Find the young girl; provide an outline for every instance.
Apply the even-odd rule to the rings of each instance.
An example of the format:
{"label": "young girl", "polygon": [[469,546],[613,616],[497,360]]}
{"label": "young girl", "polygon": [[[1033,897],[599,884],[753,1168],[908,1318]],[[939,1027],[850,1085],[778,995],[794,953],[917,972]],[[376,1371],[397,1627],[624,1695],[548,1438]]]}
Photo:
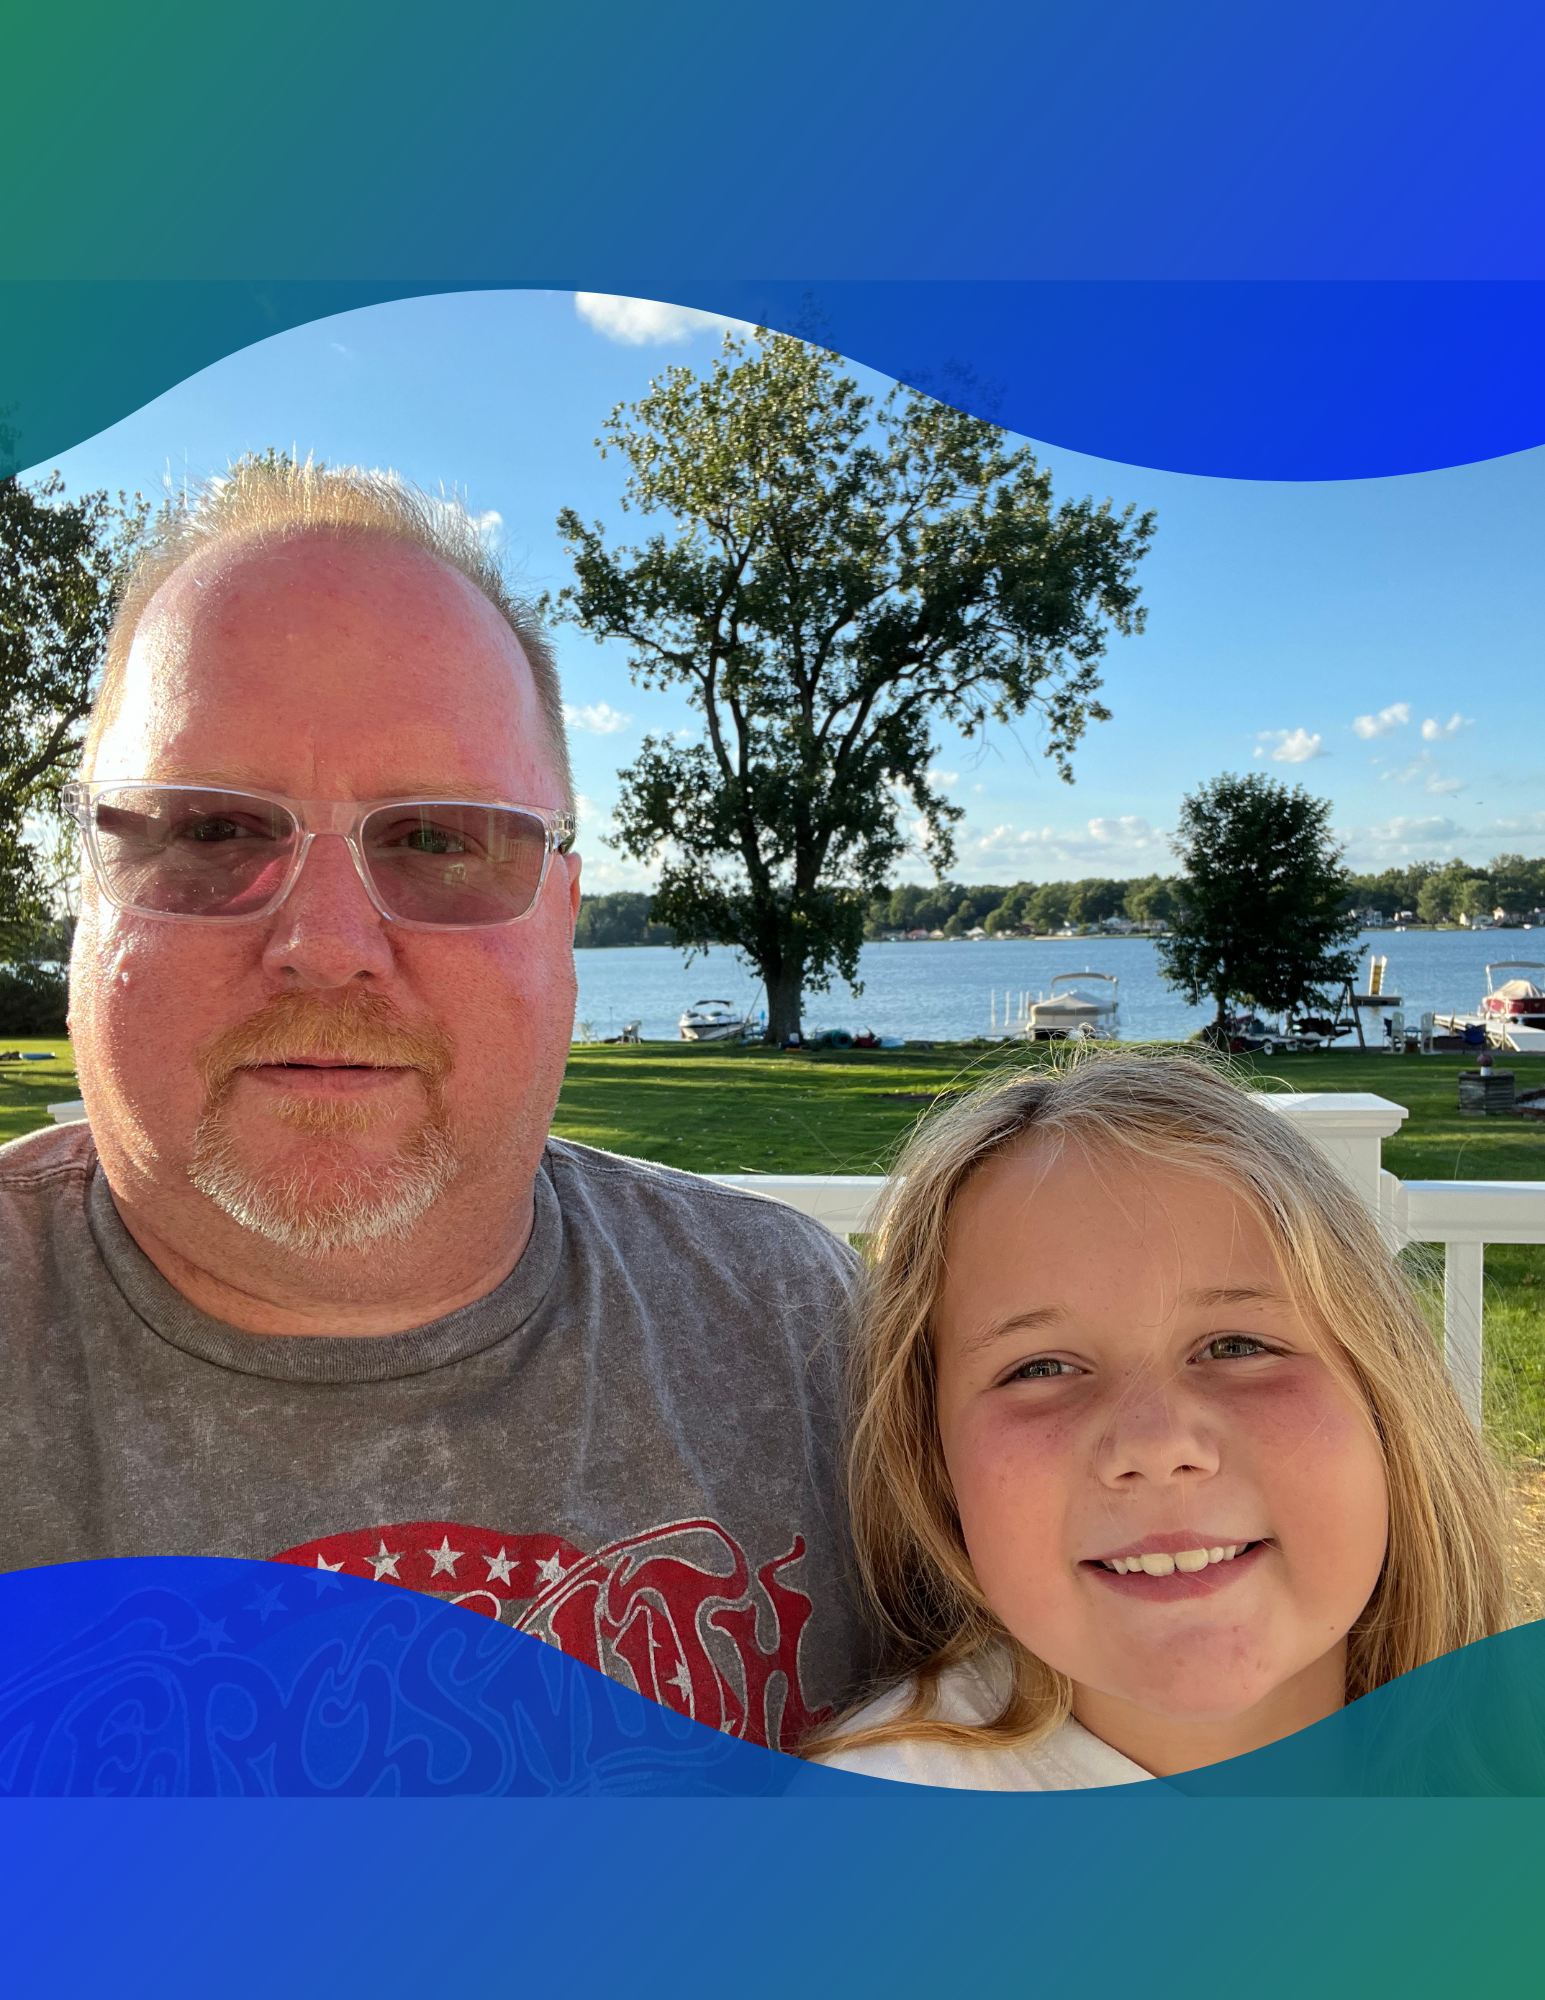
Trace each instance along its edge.
{"label": "young girl", "polygon": [[1245,1753],[1299,1730],[1397,1675],[1506,1624],[1502,1495],[1489,1458],[1445,1376],[1433,1338],[1363,1203],[1289,1119],[1194,1060],[1100,1056],[990,1085],[922,1127],[899,1163],[879,1226],[877,1267],[860,1340],[851,1490],[859,1563],[891,1648],[889,1689],[817,1740],[808,1754],[840,1768],[927,1784],[1003,1790],[1086,1788],[1163,1776]]}

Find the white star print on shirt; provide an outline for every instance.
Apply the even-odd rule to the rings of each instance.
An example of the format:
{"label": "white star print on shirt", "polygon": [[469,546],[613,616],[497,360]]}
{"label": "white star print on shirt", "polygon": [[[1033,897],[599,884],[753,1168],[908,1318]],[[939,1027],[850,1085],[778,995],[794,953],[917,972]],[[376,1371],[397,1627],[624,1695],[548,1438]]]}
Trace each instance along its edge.
{"label": "white star print on shirt", "polygon": [[491,1557],[486,1555],[482,1558],[487,1566],[487,1581],[491,1582],[496,1580],[506,1585],[510,1583],[511,1573],[519,1558],[509,1558],[502,1543],[497,1555]]}
{"label": "white star print on shirt", "polygon": [[383,1537],[379,1543],[377,1555],[361,1558],[373,1566],[375,1580],[379,1580],[388,1575],[400,1582],[396,1566],[405,1552],[388,1552]]}
{"label": "white star print on shirt", "polygon": [[562,1562],[557,1554],[536,1562],[535,1567],[543,1585],[548,1586],[555,1585],[562,1577],[564,1573]]}
{"label": "white star print on shirt", "polygon": [[336,1563],[328,1563],[323,1555],[317,1554],[316,1563],[318,1570],[334,1572],[340,1571],[345,1567],[342,1559]]}
{"label": "white star print on shirt", "polygon": [[447,1535],[442,1538],[442,1544],[438,1550],[428,1549],[423,1552],[433,1561],[432,1577],[447,1571],[454,1579],[455,1573],[455,1565],[464,1552],[451,1549]]}

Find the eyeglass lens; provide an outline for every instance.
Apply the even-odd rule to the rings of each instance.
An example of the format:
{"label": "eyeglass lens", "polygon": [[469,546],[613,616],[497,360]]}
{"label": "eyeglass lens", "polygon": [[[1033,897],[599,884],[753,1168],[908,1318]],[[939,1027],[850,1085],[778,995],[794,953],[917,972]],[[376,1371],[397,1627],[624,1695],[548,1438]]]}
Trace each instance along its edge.
{"label": "eyeglass lens", "polygon": [[[127,787],[96,795],[93,804],[94,848],[109,892],[118,903],[147,913],[186,916],[235,917],[259,914],[280,895],[303,835],[295,816],[282,806],[245,794],[187,787]],[[536,815],[476,803],[436,802],[381,806],[366,816],[358,832],[359,846],[374,893],[389,914],[412,923],[473,927],[508,922],[529,912],[540,888],[548,845],[547,827]]]}

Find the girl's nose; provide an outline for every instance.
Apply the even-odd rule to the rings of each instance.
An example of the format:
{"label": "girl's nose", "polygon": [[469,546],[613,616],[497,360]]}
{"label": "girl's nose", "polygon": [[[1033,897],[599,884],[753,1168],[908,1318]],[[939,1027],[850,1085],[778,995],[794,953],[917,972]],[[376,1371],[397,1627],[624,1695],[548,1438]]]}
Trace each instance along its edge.
{"label": "girl's nose", "polygon": [[1147,1481],[1159,1485],[1215,1474],[1220,1464],[1219,1440],[1199,1400],[1184,1384],[1172,1378],[1130,1385],[1113,1403],[1106,1429],[1097,1448],[1097,1474],[1105,1484],[1121,1487]]}

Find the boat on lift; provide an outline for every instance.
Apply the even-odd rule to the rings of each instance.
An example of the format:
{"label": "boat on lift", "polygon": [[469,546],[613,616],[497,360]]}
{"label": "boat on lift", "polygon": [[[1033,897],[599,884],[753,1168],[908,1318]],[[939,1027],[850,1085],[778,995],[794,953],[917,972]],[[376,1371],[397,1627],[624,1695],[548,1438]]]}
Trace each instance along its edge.
{"label": "boat on lift", "polygon": [[678,1021],[680,1040],[691,1042],[715,1042],[738,1041],[748,1038],[756,1029],[756,1019],[749,1013],[741,1015],[728,1000],[701,1000],[683,1012]]}
{"label": "boat on lift", "polygon": [[1048,995],[1031,1003],[1020,1034],[1027,1039],[1062,1039],[1077,1035],[1111,1039],[1116,1033],[1118,1005],[1118,976],[1086,970],[1079,973],[1057,975],[1051,980]]}
{"label": "boat on lift", "polygon": [[1521,1053],[1545,1053],[1545,982],[1521,975],[1497,980],[1495,974],[1525,975],[1535,973],[1545,974],[1545,963],[1534,961],[1498,961],[1486,966],[1487,991],[1480,1001],[1479,1016],[1489,1043]]}
{"label": "boat on lift", "polygon": [[1500,961],[1486,966],[1487,991],[1480,1003],[1480,1012],[1487,1025],[1502,1027],[1518,1025],[1545,1030],[1545,984],[1526,977],[1512,977],[1497,981],[1494,975],[1501,973],[1516,974],[1545,973],[1545,963],[1534,961]]}

